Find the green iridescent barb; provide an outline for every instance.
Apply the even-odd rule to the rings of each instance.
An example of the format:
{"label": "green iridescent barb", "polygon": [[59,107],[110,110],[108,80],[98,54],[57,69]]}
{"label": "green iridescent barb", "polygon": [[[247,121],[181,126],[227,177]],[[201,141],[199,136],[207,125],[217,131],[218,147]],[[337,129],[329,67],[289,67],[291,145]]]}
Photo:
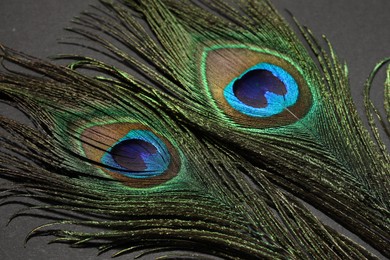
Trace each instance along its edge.
{"label": "green iridescent barb", "polygon": [[[85,13],[73,22],[77,25],[69,30],[93,42],[93,48],[126,65],[125,70],[94,58],[75,55],[60,55],[58,59],[72,59],[71,63],[65,67],[39,60],[0,45],[0,57],[5,61],[19,65],[36,73],[31,75],[3,70],[0,74],[1,99],[26,113],[33,123],[34,128],[1,116],[0,125],[3,130],[0,140],[4,152],[0,159],[0,177],[10,181],[0,188],[2,198],[11,198],[17,201],[20,196],[35,199],[29,208],[14,216],[27,214],[33,209],[41,209],[50,218],[51,210],[65,212],[62,218],[34,229],[28,236],[52,235],[55,242],[64,242],[79,246],[98,246],[102,252],[117,248],[117,255],[141,251],[140,256],[161,252],[174,258],[174,251],[189,251],[229,259],[376,259],[372,253],[320,221],[309,211],[302,201],[311,204],[353,232],[384,256],[389,257],[390,229],[390,157],[381,139],[375,122],[379,122],[388,138],[389,132],[390,75],[385,84],[385,109],[387,118],[382,118],[369,98],[371,84],[375,75],[390,59],[380,62],[369,77],[365,90],[365,105],[372,137],[360,120],[349,92],[347,69],[338,59],[330,44],[325,48],[313,37],[310,31],[296,24],[307,44],[307,49],[268,1],[256,0],[241,1],[233,6],[224,1],[153,0],[119,1],[101,0],[104,8]],[[93,231],[83,231],[79,226],[91,227]],[[67,212],[79,213],[76,217]]]}

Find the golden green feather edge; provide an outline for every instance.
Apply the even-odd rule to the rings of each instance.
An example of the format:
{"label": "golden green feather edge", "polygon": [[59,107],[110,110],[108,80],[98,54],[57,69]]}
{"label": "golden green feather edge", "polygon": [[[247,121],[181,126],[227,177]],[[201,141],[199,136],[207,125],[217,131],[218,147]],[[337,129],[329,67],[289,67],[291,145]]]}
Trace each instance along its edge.
{"label": "golden green feather edge", "polygon": [[[37,210],[61,213],[83,213],[68,216],[33,230],[28,237],[39,235],[53,235],[55,242],[65,242],[77,246],[96,245],[102,252],[115,248],[119,250],[115,255],[139,251],[141,256],[158,252],[167,252],[165,258],[174,257],[173,250],[188,250],[226,258],[370,259],[376,257],[315,218],[296,198],[302,199],[315,206],[358,235],[384,255],[388,257],[389,229],[389,156],[379,136],[375,120],[380,122],[388,136],[390,81],[388,76],[385,86],[385,108],[387,119],[382,119],[369,98],[373,77],[388,60],[381,61],[367,81],[365,92],[365,105],[374,141],[363,127],[349,94],[346,65],[341,65],[329,44],[330,52],[325,51],[306,28],[298,26],[317,59],[315,64],[295,36],[269,3],[264,1],[242,1],[234,8],[221,1],[202,2],[215,12],[205,11],[204,6],[182,1],[128,1],[123,4],[103,0],[104,10],[97,9],[94,13],[85,13],[74,21],[78,26],[71,30],[103,46],[107,55],[122,62],[137,73],[125,72],[98,60],[74,55],[60,56],[76,60],[67,68],[48,63],[1,46],[3,60],[17,64],[38,74],[30,75],[5,71],[0,74],[0,88],[5,101],[23,111],[34,122],[34,128],[3,117],[1,143],[6,150],[1,157],[0,176],[13,182],[1,187],[1,198],[28,197],[44,203],[32,204],[12,217],[28,214]],[[278,41],[276,52],[289,57],[308,73],[307,80],[316,85],[313,94],[317,99],[316,110],[294,125],[271,129],[250,129],[241,127],[220,113],[199,87],[198,67],[193,58],[197,46],[211,40],[223,45],[226,40],[268,48],[265,40]],[[80,132],[88,127],[112,122],[139,122],[153,128],[178,148],[183,166],[178,176],[166,184],[150,189],[130,189],[106,177],[81,153]],[[122,51],[101,34],[91,32],[100,30],[119,41],[132,51]],[[76,68],[85,68],[98,72],[96,77],[78,73]],[[80,231],[77,226],[99,228],[92,231]],[[260,145],[269,151],[259,150]]]}

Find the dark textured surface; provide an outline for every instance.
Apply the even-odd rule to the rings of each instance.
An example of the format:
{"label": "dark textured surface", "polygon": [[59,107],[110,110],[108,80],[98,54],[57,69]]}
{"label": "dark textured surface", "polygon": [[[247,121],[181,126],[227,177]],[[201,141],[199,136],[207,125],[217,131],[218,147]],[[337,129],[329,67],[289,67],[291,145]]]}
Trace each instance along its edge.
{"label": "dark textured surface", "polygon": [[[386,56],[390,56],[390,34],[389,30],[390,20],[387,10],[390,10],[390,1],[386,0],[376,1],[351,0],[337,1],[319,0],[315,1],[299,0],[278,0],[273,2],[284,16],[289,17],[284,9],[290,10],[302,24],[307,25],[319,38],[323,33],[328,37],[340,58],[348,63],[352,93],[360,108],[362,103],[362,87],[365,80],[377,61]],[[71,18],[87,8],[89,4],[96,2],[92,0],[85,1],[71,0],[66,1],[52,0],[1,0],[0,5],[0,42],[13,48],[41,58],[58,53],[72,52],[72,46],[57,45],[57,39],[64,35],[62,28],[69,26]],[[111,254],[105,254],[96,258],[96,249],[69,249],[67,245],[46,245],[47,238],[35,238],[29,241],[24,248],[23,239],[30,230],[46,221],[28,217],[15,219],[9,226],[5,227],[8,218],[17,210],[23,208],[22,206],[8,206],[0,207],[0,259],[108,259]],[[374,100],[381,100],[383,81],[383,77],[377,79],[374,93]],[[20,114],[4,106],[0,106],[0,113],[20,119]],[[118,259],[129,259],[133,257],[128,255]],[[342,229],[336,224],[332,223],[335,228]]]}

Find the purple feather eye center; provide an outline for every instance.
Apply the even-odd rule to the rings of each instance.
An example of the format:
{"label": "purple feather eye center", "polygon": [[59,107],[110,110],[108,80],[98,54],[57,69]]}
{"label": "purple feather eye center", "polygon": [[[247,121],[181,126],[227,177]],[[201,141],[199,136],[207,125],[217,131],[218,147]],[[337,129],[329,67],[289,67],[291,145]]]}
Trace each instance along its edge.
{"label": "purple feather eye center", "polygon": [[110,170],[130,178],[152,178],[163,174],[169,167],[171,160],[171,155],[164,141],[150,131],[148,130],[131,130],[115,144],[102,156],[101,161]]}
{"label": "purple feather eye center", "polygon": [[144,171],[148,168],[145,162],[148,158],[158,152],[156,147],[152,144],[143,140],[137,139],[128,139],[130,140],[125,140],[115,145],[110,152],[113,159],[117,164],[133,172],[140,172]]}
{"label": "purple feather eye center", "polygon": [[271,92],[275,94],[283,96],[288,92],[285,85],[280,79],[273,75],[270,71],[262,69],[256,69],[247,72],[240,78],[235,81],[233,85],[233,92],[237,99],[243,103],[249,106],[257,108],[262,108],[267,107],[268,103],[267,99],[265,95],[267,92]]}

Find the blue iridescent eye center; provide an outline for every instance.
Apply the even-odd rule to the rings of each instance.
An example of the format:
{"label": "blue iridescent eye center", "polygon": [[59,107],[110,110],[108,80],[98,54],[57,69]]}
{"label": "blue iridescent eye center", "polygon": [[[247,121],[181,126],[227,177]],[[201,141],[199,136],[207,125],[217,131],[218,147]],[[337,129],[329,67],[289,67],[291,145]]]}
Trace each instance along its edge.
{"label": "blue iridescent eye center", "polygon": [[246,115],[254,117],[270,117],[284,112],[287,108],[296,104],[299,96],[299,89],[295,80],[287,71],[280,67],[269,63],[260,63],[247,70],[238,77],[232,80],[224,89],[224,96],[229,105],[238,111]]}
{"label": "blue iridescent eye center", "polygon": [[287,92],[286,88],[283,82],[271,73],[270,71],[262,69],[256,69],[247,72],[240,78],[235,81],[233,85],[233,92],[236,97],[242,102],[247,105],[252,107],[259,108],[267,107],[268,101],[265,95],[268,92],[274,93],[278,95],[285,95]]}
{"label": "blue iridescent eye center", "polygon": [[149,178],[161,175],[170,167],[171,156],[167,147],[163,141],[153,133],[147,130],[132,130],[125,136],[119,140],[110,148],[107,151],[102,157],[101,162],[108,167],[109,170],[131,178]]}
{"label": "blue iridescent eye center", "polygon": [[111,155],[114,161],[119,165],[126,168],[130,171],[137,172],[137,171],[141,172],[146,170],[147,166],[144,160],[157,153],[157,148],[150,143],[142,140],[136,139],[131,139],[129,140],[125,140],[115,145],[111,150]]}

